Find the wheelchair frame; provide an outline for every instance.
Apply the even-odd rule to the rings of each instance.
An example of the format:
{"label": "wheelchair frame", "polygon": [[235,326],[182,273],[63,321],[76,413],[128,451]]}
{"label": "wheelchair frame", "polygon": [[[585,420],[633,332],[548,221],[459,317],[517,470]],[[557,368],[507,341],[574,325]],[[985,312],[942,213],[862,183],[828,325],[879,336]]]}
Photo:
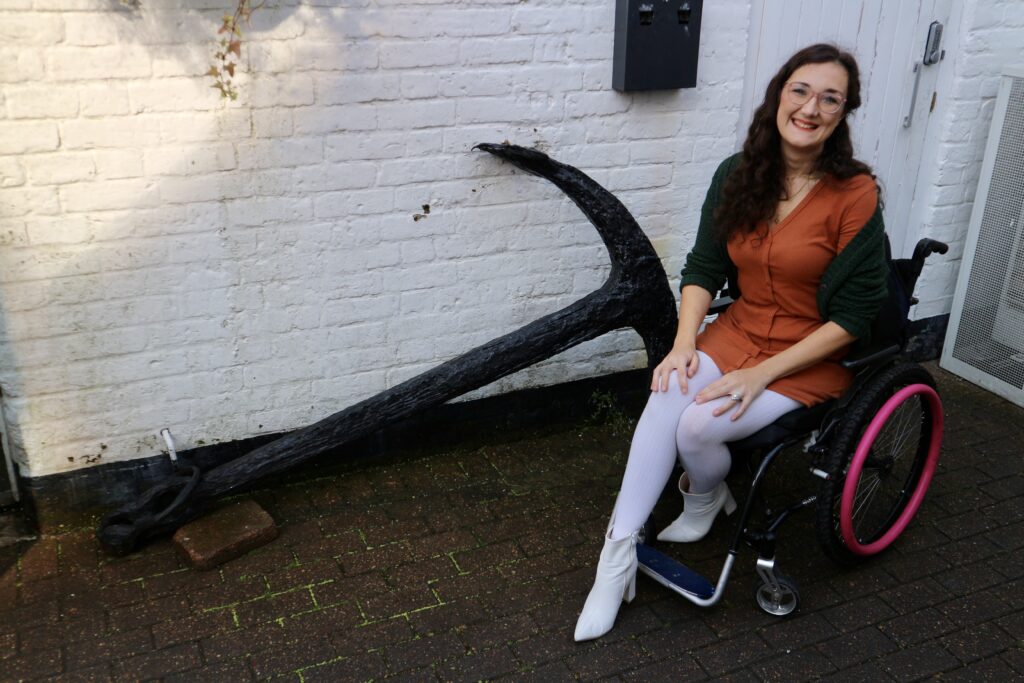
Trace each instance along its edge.
{"label": "wheelchair frame", "polygon": [[[804,442],[804,450],[813,455],[809,473],[825,482],[836,482],[840,476],[844,477],[839,533],[850,540],[845,548],[824,548],[833,559],[848,565],[883,551],[897,538],[913,517],[928,487],[938,456],[942,429],[941,406],[929,374],[917,364],[903,362],[901,345],[888,345],[843,361],[844,366],[857,373],[849,390],[841,398],[808,408],[798,408],[747,438],[728,444],[736,459],[757,451],[763,453],[743,503],[726,557],[716,584],[646,544],[646,529],[642,530],[637,548],[639,570],[699,606],[712,606],[720,600],[742,543],[757,551],[756,571],[762,581],[756,595],[760,608],[772,615],[785,616],[797,611],[800,593],[795,581],[778,570],[776,562],[777,530],[794,513],[814,505],[833,505],[833,500],[821,501],[819,494],[807,496],[772,515],[767,509],[765,526],[756,530],[747,527],[756,501],[763,501],[762,484],[779,453]],[[890,511],[882,539],[862,546],[853,535],[849,497],[857,492],[847,479],[852,468],[858,477],[876,436],[894,410],[906,397],[919,394],[928,405],[926,425],[931,428],[923,468],[912,472],[913,490],[909,499],[901,499],[896,521]],[[844,413],[854,404],[887,389],[895,378],[919,374],[928,379],[895,390],[868,422],[871,428],[859,436],[860,423],[846,437],[858,438],[856,452],[831,454],[837,434],[843,433]],[[911,306],[918,302],[911,295],[927,255],[947,252],[946,244],[928,238],[920,240],[911,258],[895,261],[889,258],[890,270],[897,276]],[[712,305],[711,314],[723,312],[732,299],[717,299]],[[913,466],[922,458],[923,426]],[[888,409],[881,423],[875,418]],[[833,462],[832,473],[824,460]]]}

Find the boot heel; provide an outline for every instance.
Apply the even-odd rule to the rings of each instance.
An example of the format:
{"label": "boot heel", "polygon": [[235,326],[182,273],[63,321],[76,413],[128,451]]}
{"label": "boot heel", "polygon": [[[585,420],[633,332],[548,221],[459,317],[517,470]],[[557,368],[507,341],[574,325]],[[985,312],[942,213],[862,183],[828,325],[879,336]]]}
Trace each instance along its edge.
{"label": "boot heel", "polygon": [[737,504],[734,498],[728,488],[726,488],[726,496],[724,504],[724,509],[727,515],[732,515],[735,511],[737,507]]}
{"label": "boot heel", "polygon": [[631,603],[635,597],[636,589],[636,571],[634,568],[634,572],[624,590],[623,599],[626,603]]}

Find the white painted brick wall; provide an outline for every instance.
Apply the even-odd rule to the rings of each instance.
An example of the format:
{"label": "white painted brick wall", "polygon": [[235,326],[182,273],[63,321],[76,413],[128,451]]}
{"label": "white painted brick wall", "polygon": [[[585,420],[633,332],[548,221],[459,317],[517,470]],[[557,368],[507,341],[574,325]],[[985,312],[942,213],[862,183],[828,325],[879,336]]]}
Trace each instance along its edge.
{"label": "white painted brick wall", "polygon": [[[183,448],[301,427],[570,303],[598,287],[608,275],[607,257],[594,229],[556,188],[471,149],[475,142],[505,140],[546,150],[615,190],[651,237],[674,279],[694,235],[699,207],[713,168],[735,145],[750,0],[705,3],[698,89],[627,95],[610,90],[613,4],[602,0],[365,0],[285,3],[257,11],[246,31],[237,103],[221,101],[207,76],[225,0],[155,0],[134,11],[111,0],[13,0],[0,4],[0,339],[0,387],[12,445],[24,475],[36,476],[160,453],[159,428],[170,427]],[[473,393],[480,396],[640,367],[646,360],[636,333],[609,334]]]}
{"label": "white painted brick wall", "polygon": [[914,308],[913,317],[925,318],[950,312],[989,131],[1002,68],[1010,64],[1024,64],[1024,4],[1017,0],[968,0],[954,4],[956,43],[946,44],[947,60],[952,60],[951,75],[945,84],[940,84],[937,113],[942,117],[934,157],[923,159],[922,170],[931,173],[931,183],[924,194],[919,236],[929,236],[949,242],[951,248],[948,255],[931,259],[921,277],[917,291],[921,302]]}

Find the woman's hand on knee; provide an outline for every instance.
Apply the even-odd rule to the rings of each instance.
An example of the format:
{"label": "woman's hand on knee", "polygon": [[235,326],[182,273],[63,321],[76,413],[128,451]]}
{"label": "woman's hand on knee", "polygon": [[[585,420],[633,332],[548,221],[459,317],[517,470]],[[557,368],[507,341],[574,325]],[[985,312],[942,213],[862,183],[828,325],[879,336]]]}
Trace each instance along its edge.
{"label": "woman's hand on knee", "polygon": [[724,397],[730,399],[724,402],[713,411],[713,415],[717,417],[732,410],[731,420],[735,421],[745,413],[751,404],[766,388],[770,380],[756,367],[729,372],[707,386],[696,395],[694,400],[698,404],[706,403]]}
{"label": "woman's hand on knee", "polygon": [[693,344],[683,346],[675,346],[654,370],[652,378],[651,391],[668,391],[671,372],[676,370],[681,393],[686,394],[688,389],[688,379],[693,377],[699,366],[699,357]]}

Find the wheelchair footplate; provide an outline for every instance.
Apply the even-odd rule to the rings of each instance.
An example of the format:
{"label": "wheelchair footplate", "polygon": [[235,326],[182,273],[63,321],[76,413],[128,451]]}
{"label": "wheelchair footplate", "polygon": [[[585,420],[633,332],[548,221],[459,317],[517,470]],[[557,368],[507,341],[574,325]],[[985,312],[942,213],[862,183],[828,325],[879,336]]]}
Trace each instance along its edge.
{"label": "wheelchair footplate", "polygon": [[659,583],[689,599],[710,600],[715,592],[715,587],[703,576],[661,552],[645,544],[637,544],[638,569]]}

